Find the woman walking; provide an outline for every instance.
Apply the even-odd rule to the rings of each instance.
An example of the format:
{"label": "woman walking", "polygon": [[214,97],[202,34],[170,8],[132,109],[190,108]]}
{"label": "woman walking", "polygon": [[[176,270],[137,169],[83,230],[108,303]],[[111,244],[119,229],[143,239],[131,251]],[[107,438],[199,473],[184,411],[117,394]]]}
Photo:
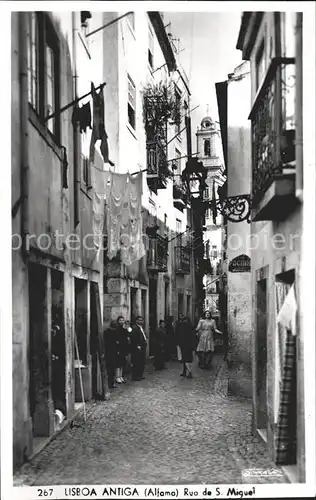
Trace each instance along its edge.
{"label": "woman walking", "polygon": [[123,316],[119,316],[117,320],[117,333],[118,349],[116,371],[116,380],[115,378],[116,383],[120,384],[125,382],[125,379],[123,377],[123,370],[126,364],[126,358],[128,354],[129,349],[129,345],[128,334],[127,330],[124,326],[125,324],[125,320]]}
{"label": "woman walking", "polygon": [[222,332],[217,329],[215,320],[212,317],[210,312],[206,310],[204,319],[200,319],[196,329],[196,331],[198,334],[199,342],[196,350],[199,358],[199,367],[203,369],[207,369],[211,368],[212,354],[214,351],[214,333],[222,334]]}
{"label": "woman walking", "polygon": [[193,361],[193,352],[196,346],[196,340],[195,333],[190,320],[188,317],[184,317],[181,322],[181,326],[179,330],[179,336],[178,338],[179,346],[181,350],[181,354],[183,366],[183,370],[180,376],[185,377],[192,379],[192,373],[191,364]]}

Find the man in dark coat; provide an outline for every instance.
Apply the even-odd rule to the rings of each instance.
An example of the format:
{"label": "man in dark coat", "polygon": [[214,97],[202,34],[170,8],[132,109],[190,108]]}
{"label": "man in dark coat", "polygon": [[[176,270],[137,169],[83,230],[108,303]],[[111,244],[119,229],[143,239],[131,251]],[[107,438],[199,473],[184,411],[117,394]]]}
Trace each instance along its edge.
{"label": "man in dark coat", "polygon": [[108,379],[108,387],[113,388],[117,387],[114,381],[115,376],[115,372],[117,365],[118,351],[119,345],[117,337],[117,326],[116,321],[112,321],[109,327],[104,333],[104,339],[105,357]]}
{"label": "man in dark coat", "polygon": [[161,370],[165,368],[166,338],[165,321],[160,319],[159,326],[154,333],[153,343],[154,355],[154,366],[156,370]]}
{"label": "man in dark coat", "polygon": [[132,372],[132,380],[137,381],[144,379],[143,375],[144,371],[146,355],[147,337],[144,331],[143,326],[144,322],[142,316],[138,316],[136,319],[136,324],[133,328],[131,334],[131,350]]}

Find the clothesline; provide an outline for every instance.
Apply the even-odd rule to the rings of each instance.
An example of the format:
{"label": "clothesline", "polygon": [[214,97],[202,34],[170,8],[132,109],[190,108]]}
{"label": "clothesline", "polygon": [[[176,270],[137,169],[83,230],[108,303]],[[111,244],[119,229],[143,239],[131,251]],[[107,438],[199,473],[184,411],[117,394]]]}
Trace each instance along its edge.
{"label": "clothesline", "polygon": [[[58,110],[58,114],[62,113],[63,112],[72,106],[76,104],[86,97],[90,95],[93,92],[91,91],[86,94],[80,97],[75,99],[59,110]],[[94,91],[100,90],[98,89],[102,90],[106,84],[106,82],[104,82],[94,89],[96,90]],[[46,121],[45,122],[54,117],[57,113],[57,112],[47,116],[44,121]]]}

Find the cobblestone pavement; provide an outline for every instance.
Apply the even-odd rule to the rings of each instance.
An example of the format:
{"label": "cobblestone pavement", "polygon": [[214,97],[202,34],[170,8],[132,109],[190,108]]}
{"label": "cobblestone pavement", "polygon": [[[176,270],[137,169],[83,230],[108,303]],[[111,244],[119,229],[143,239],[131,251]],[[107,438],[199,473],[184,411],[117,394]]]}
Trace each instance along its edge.
{"label": "cobblestone pavement", "polygon": [[213,362],[213,369],[207,373],[194,366],[194,379],[184,379],[180,378],[181,366],[178,362],[170,362],[167,369],[161,372],[154,372],[150,363],[146,369],[146,379],[140,382],[129,382],[113,391],[109,402],[94,402],[87,406],[87,422],[83,424],[83,418],[80,414],[73,428],[67,427],[38,455],[30,462],[24,465],[14,476],[14,485],[85,484],[192,484],[266,483],[287,482],[286,477],[244,480],[244,471],[251,468],[276,469],[267,454],[265,444],[251,435],[251,402],[227,397],[227,380],[226,365],[221,355],[215,355]]}

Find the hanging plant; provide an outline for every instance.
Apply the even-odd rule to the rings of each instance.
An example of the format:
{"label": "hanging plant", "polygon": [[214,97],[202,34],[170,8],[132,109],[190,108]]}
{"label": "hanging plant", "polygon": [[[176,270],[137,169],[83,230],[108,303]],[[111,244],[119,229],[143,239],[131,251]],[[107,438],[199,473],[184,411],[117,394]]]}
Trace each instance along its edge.
{"label": "hanging plant", "polygon": [[152,139],[156,137],[164,137],[166,133],[166,129],[168,121],[171,120],[177,121],[174,119],[179,116],[179,103],[175,96],[173,86],[161,82],[157,84],[147,84],[143,90],[143,116],[147,139]]}

